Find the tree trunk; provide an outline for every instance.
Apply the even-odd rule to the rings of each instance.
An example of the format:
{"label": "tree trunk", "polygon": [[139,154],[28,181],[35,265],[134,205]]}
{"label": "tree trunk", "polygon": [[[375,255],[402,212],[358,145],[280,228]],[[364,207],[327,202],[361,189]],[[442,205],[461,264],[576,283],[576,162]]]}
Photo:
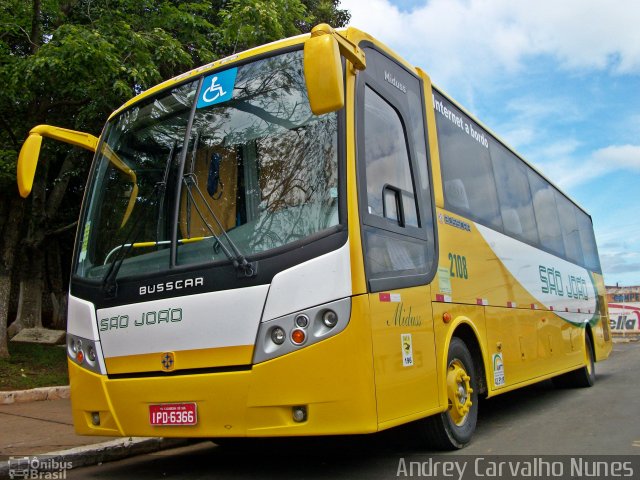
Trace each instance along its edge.
{"label": "tree trunk", "polygon": [[42,304],[44,269],[45,265],[43,252],[46,226],[45,206],[46,194],[46,184],[48,164],[44,161],[35,177],[31,197],[30,210],[27,215],[28,220],[27,235],[22,243],[21,256],[18,311],[16,321],[8,328],[8,334],[10,338],[14,336],[24,328],[42,327]]}
{"label": "tree trunk", "polygon": [[65,329],[66,307],[66,293],[64,283],[61,261],[61,256],[60,241],[56,238],[52,238],[47,243],[50,247],[47,251],[47,282],[51,303],[53,308],[52,315],[51,328],[56,329]]}
{"label": "tree trunk", "polygon": [[[17,320],[9,327],[9,336],[12,337],[24,328],[42,327],[42,302],[45,291],[44,284],[47,267],[45,248],[51,261],[54,255],[60,255],[59,248],[54,252],[49,252],[52,246],[45,242],[49,218],[54,218],[60,206],[69,183],[69,174],[77,157],[70,153],[64,159],[53,184],[53,188],[47,194],[46,185],[49,167],[49,162],[44,161],[39,164],[32,191],[31,204],[27,234],[23,243],[22,254],[23,259],[20,280],[20,289]],[[63,324],[66,316],[66,291],[58,284],[57,279],[51,291],[55,298],[51,297],[54,307],[53,325]],[[61,267],[58,265],[56,277],[61,275]],[[60,262],[59,257],[55,261]]]}
{"label": "tree trunk", "polygon": [[0,197],[2,201],[0,203],[0,232],[5,232],[5,225],[8,219],[11,205],[8,197]]}
{"label": "tree trunk", "polygon": [[31,41],[31,49],[32,55],[36,53],[40,45],[41,19],[41,0],[33,0],[32,16]]}
{"label": "tree trunk", "polygon": [[24,210],[24,201],[14,195],[9,204],[8,218],[5,222],[4,236],[0,258],[0,358],[8,358],[9,355],[7,341],[8,341],[7,330],[8,319],[12,281],[12,272],[14,265],[14,261],[17,255],[17,248],[20,236],[20,228],[23,220]]}
{"label": "tree trunk", "polygon": [[42,307],[43,283],[44,257],[41,251],[35,250],[29,255],[25,255],[25,261],[23,264],[23,273],[20,283],[20,289],[17,318],[16,322],[9,327],[9,335],[12,337],[24,328],[42,328]]}

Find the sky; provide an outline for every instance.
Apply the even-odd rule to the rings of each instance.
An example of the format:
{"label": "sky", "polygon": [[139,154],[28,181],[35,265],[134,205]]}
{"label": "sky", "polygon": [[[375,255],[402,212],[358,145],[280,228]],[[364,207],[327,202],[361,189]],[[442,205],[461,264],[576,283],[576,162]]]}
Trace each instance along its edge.
{"label": "sky", "polygon": [[433,82],[531,163],[592,216],[606,285],[640,286],[640,0],[382,0],[341,0],[340,6],[351,12],[351,25],[367,32],[386,44],[411,63],[427,71]]}

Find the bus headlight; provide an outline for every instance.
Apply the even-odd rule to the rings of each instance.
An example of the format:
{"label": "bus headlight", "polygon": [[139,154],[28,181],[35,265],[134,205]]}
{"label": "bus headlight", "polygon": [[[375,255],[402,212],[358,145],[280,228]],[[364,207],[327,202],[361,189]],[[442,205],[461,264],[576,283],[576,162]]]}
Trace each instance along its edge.
{"label": "bus headlight", "polygon": [[271,334],[271,338],[273,342],[277,345],[279,345],[283,344],[286,338],[286,335],[284,330],[280,327],[276,327],[272,329]]}
{"label": "bus headlight", "polygon": [[101,366],[101,359],[99,355],[99,348],[95,341],[80,337],[67,333],[67,352],[69,359],[78,365],[97,373],[103,373],[103,369]]}
{"label": "bus headlight", "polygon": [[94,345],[90,345],[88,348],[87,355],[88,360],[92,362],[95,362],[97,358],[97,356]]}
{"label": "bus headlight", "polygon": [[296,312],[274,319],[262,322],[259,328],[253,362],[255,364],[286,354],[319,342],[339,333],[347,327],[350,318],[351,310],[351,298],[345,298],[340,300],[310,308],[303,311]]}
{"label": "bus headlight", "polygon": [[338,317],[336,313],[332,310],[326,310],[323,314],[322,318],[323,322],[326,327],[331,328],[335,327],[338,322]]}
{"label": "bus headlight", "polygon": [[306,314],[300,314],[295,317],[295,323],[298,327],[302,328],[306,328],[309,324],[309,318]]}

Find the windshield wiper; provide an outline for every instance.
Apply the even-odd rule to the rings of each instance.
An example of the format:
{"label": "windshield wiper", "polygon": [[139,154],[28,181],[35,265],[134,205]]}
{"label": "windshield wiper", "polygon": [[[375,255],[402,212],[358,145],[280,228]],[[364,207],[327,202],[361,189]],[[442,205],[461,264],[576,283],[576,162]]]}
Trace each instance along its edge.
{"label": "windshield wiper", "polygon": [[[147,212],[147,208],[140,208],[132,227],[117,252],[116,256],[104,276],[102,282],[102,288],[105,294],[110,297],[115,297],[117,293],[117,285],[116,281],[117,275],[125,259],[133,247],[151,215],[146,215],[143,221],[141,216]],[[151,204],[152,199],[161,191],[162,186],[162,182],[157,182],[148,196],[141,201],[141,206]]]}
{"label": "windshield wiper", "polygon": [[[221,222],[208,203],[197,183],[194,172],[183,175],[183,184],[185,185],[188,198],[198,214],[203,223],[216,241],[214,245],[219,246],[231,261],[239,276],[243,276],[248,278],[253,277],[257,274],[257,263],[248,261],[229,236]],[[197,193],[202,202],[206,207],[209,214],[213,219],[222,233],[219,237],[214,230],[205,219],[201,209],[195,201],[192,191],[192,188]],[[226,240],[233,251],[232,253],[227,246],[222,241],[221,236]]]}
{"label": "windshield wiper", "polygon": [[[117,294],[117,275],[124,261],[130,252],[135,246],[139,236],[146,225],[151,215],[147,215],[141,222],[141,218],[148,208],[140,208],[137,215],[134,223],[123,243],[113,251],[117,249],[117,254],[103,278],[102,283],[102,288],[106,295],[114,298]],[[169,153],[162,181],[156,183],[148,196],[141,201],[141,206],[150,206],[156,195],[160,195],[156,231],[156,245],[160,245],[160,221],[162,212],[164,205],[164,196],[166,189],[170,168],[177,142],[174,143]]]}
{"label": "windshield wiper", "polygon": [[163,179],[160,187],[161,191],[160,204],[158,210],[156,229],[156,242],[160,242],[161,232],[161,222],[164,213],[165,195],[171,164],[173,160],[174,153],[177,145],[177,140],[175,140],[170,150],[167,162],[165,168]]}

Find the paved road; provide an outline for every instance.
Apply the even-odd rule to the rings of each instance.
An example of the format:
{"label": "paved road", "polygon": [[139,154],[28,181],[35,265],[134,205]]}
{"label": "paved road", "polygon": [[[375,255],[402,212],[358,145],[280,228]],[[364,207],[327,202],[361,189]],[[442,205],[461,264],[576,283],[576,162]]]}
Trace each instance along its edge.
{"label": "paved road", "polygon": [[[640,425],[638,410],[640,406],[640,384],[637,380],[640,366],[640,343],[615,345],[613,355],[607,362],[596,364],[597,380],[593,388],[569,390],[555,389],[549,381],[482,402],[476,434],[472,443],[461,452],[433,458],[459,460],[461,455],[522,454],[549,455],[640,455]],[[401,462],[426,462],[435,452],[421,450],[411,443],[409,429],[401,428],[374,435],[333,438],[298,439],[293,441],[274,441],[244,444],[242,448],[219,447],[209,442],[68,472],[68,478],[85,479],[127,478],[144,479],[180,479],[231,478],[235,479],[278,478],[282,479],[349,478],[376,479],[395,478]],[[636,456],[633,464],[640,465]]]}

